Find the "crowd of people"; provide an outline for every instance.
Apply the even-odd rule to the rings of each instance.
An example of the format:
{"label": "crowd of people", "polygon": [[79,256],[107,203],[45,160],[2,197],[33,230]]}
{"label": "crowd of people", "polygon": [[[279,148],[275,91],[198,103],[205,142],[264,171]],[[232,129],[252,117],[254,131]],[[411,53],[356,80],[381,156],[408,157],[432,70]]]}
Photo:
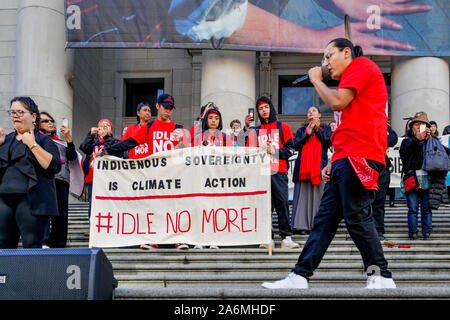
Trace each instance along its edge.
{"label": "crowd of people", "polygon": [[[328,124],[321,123],[321,113],[318,107],[312,105],[308,110],[306,123],[294,133],[288,124],[277,120],[277,112],[269,97],[260,97],[255,104],[257,117],[249,113],[242,122],[235,118],[226,129],[219,106],[212,101],[204,105],[196,122],[189,130],[171,120],[176,107],[174,97],[166,93],[159,96],[156,105],[157,114],[152,118],[150,103],[142,102],[136,108],[137,123],[128,127],[119,139],[113,136],[113,127],[110,119],[101,119],[96,126],[91,128],[79,148],[84,154],[83,166],[85,189],[91,203],[95,156],[109,155],[133,159],[145,158],[158,152],[190,147],[261,147],[270,157],[272,210],[278,215],[278,227],[282,248],[296,249],[301,246],[291,238],[296,233],[309,236],[297,263],[288,277],[276,282],[263,284],[266,288],[307,287],[307,281],[319,264],[334,236],[339,222],[343,219],[350,234],[361,253],[365,268],[373,264],[380,268],[381,278],[373,278],[372,287],[395,287],[379,240],[384,240],[384,210],[390,182],[390,161],[386,154],[388,148],[397,144],[398,136],[387,123],[386,106],[387,93],[382,75],[374,63],[362,56],[362,50],[346,39],[340,38],[330,42],[325,51],[324,65],[329,66],[332,78],[341,80],[338,89],[329,89],[322,80],[320,67],[310,69],[310,79],[320,96],[340,117]],[[67,123],[60,125],[58,138],[56,122],[50,113],[40,110],[30,97],[16,97],[11,100],[9,113],[15,130],[8,134],[0,127],[0,248],[17,248],[21,236],[23,248],[64,248],[67,242],[68,208],[70,177],[69,163],[77,160],[77,152]],[[421,211],[421,233],[424,240],[430,239],[432,232],[432,209],[438,208],[440,203],[448,201],[446,186],[447,169],[429,172],[423,171],[426,143],[439,136],[436,122],[429,121],[426,112],[418,112],[408,120],[399,152],[402,163],[402,191],[406,197],[408,209],[408,235],[411,240],[418,240],[418,221],[419,203]],[[292,215],[289,214],[288,172],[289,159],[297,152],[292,180],[294,184]],[[189,244],[175,244],[178,249],[189,249]],[[143,248],[157,248],[158,244],[147,244]],[[273,240],[271,244],[262,244],[261,247],[275,246]],[[444,129],[444,135],[450,131],[449,126]],[[448,157],[450,150],[445,148]]]}

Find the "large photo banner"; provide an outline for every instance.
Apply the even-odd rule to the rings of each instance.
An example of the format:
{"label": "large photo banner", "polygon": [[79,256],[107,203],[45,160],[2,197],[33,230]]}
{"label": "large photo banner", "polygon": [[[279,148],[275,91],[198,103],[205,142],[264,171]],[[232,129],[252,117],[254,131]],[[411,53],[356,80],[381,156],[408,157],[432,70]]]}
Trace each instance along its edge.
{"label": "large photo banner", "polygon": [[152,243],[157,244],[167,244],[184,243],[195,245],[216,245],[225,246],[270,243],[272,226],[271,209],[270,176],[270,160],[268,154],[258,148],[230,147],[196,147],[158,153],[144,159],[126,160],[110,156],[99,157],[95,159],[90,228],[90,247],[118,247]]}
{"label": "large photo banner", "polygon": [[345,15],[349,15],[352,40],[363,48],[366,54],[434,55],[441,56],[450,56],[450,38],[447,33],[450,28],[450,1],[446,0],[397,1],[389,0],[190,0],[65,0],[66,15],[67,47],[164,48],[217,48],[239,50],[282,51],[322,53],[326,45],[331,39],[345,36],[344,21]]}

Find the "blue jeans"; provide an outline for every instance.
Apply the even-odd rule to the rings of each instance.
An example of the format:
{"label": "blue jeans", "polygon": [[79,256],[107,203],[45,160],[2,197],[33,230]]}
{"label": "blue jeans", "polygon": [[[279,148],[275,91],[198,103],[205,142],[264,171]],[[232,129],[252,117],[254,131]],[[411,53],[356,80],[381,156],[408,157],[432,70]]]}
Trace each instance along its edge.
{"label": "blue jeans", "polygon": [[412,190],[405,194],[406,196],[408,208],[408,222],[409,236],[413,233],[417,232],[418,225],[418,221],[419,203],[420,201],[421,217],[421,228],[422,234],[425,234],[427,232],[432,232],[432,213],[429,206],[429,190]]}
{"label": "blue jeans", "polygon": [[[332,163],[331,179],[325,186],[324,193],[321,200],[318,212],[314,219],[314,226],[302,251],[297,263],[292,271],[308,279],[313,275],[313,271],[317,268],[336,233],[340,221],[344,219],[348,232],[361,254],[365,271],[371,266],[379,267],[380,275],[387,278],[391,278],[392,274],[387,268],[388,264],[384,257],[383,251],[371,212],[371,206],[375,198],[375,191],[365,189],[353,169],[348,159],[344,158]],[[383,166],[382,164],[368,160],[369,164],[380,172]]]}

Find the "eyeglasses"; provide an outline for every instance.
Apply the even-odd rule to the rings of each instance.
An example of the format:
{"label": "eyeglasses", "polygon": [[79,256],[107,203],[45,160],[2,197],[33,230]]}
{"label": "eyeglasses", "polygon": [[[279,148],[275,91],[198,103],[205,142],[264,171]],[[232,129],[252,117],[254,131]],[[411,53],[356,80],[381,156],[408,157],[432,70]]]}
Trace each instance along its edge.
{"label": "eyeglasses", "polygon": [[20,118],[24,116],[25,113],[29,113],[28,112],[21,110],[15,111],[7,110],[8,114],[12,117],[16,117]]}
{"label": "eyeglasses", "polygon": [[50,123],[55,123],[55,120],[51,119],[44,119],[46,120],[41,120],[41,123],[47,123],[52,122]]}

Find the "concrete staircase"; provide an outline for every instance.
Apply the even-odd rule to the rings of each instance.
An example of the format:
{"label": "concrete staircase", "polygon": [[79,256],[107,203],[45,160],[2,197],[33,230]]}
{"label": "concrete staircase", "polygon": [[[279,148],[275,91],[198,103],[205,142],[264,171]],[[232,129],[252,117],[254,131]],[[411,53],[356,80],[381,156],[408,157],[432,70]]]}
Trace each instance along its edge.
{"label": "concrete staircase", "polygon": [[[287,275],[297,260],[300,250],[280,249],[281,238],[275,238],[276,246],[271,257],[267,251],[256,246],[223,247],[218,250],[210,249],[196,249],[182,250],[167,248],[144,250],[137,247],[115,248],[105,248],[104,251],[113,265],[115,278],[120,282],[115,294],[116,299],[309,299],[450,299],[450,207],[442,207],[433,213],[433,229],[432,240],[426,241],[422,240],[410,241],[407,236],[407,209],[404,205],[396,208],[386,208],[386,238],[397,242],[393,248],[384,247],[384,251],[398,288],[393,290],[366,290],[361,257],[342,223],[335,238],[327,252],[321,264],[310,281],[308,290],[267,290],[260,286],[262,282],[278,280]],[[69,238],[68,247],[88,247],[88,239],[84,234],[89,228],[86,203],[71,203],[69,213]],[[308,236],[294,235],[293,240],[303,245]],[[398,245],[409,245],[409,248],[399,248]]]}

